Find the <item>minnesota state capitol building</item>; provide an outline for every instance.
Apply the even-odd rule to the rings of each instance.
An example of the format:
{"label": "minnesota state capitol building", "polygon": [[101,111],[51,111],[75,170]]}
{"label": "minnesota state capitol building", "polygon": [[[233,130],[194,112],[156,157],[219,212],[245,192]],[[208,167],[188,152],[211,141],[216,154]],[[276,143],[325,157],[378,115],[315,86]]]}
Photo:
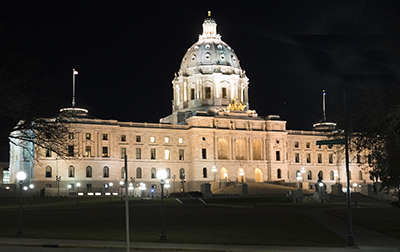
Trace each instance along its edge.
{"label": "minnesota state capitol building", "polygon": [[[171,187],[169,192],[190,191],[199,191],[202,184],[209,183],[213,192],[223,189],[228,184],[278,182],[295,185],[301,182],[303,187],[314,189],[315,184],[319,179],[326,183],[328,192],[333,184],[338,183],[345,185],[346,178],[344,156],[337,145],[317,145],[316,141],[326,139],[334,129],[335,124],[324,122],[314,125],[314,131],[286,130],[286,122],[276,115],[260,117],[255,110],[250,110],[248,93],[249,81],[233,49],[223,41],[217,31],[217,25],[214,19],[209,16],[203,21],[203,32],[198,39],[187,51],[182,60],[179,71],[172,80],[173,88],[173,113],[156,123],[125,122],[95,119],[85,116],[87,111],[83,109],[75,109],[83,115],[70,120],[73,131],[69,136],[68,158],[62,160],[48,149],[37,149],[39,154],[35,162],[30,155],[24,155],[22,148],[10,144],[10,183],[16,183],[16,173],[22,170],[27,173],[27,183],[33,183],[37,189],[44,190],[46,195],[52,195],[61,187],[61,194],[66,194],[68,184],[73,189],[79,186],[81,195],[103,195],[113,182],[113,194],[119,194],[120,182],[124,177],[124,158],[127,154],[128,176],[135,193],[141,184],[147,196],[152,187],[159,194],[159,180],[156,176],[157,170],[166,169]],[[365,158],[358,156],[351,158],[350,167],[352,184],[370,182],[368,170],[359,165]]]}

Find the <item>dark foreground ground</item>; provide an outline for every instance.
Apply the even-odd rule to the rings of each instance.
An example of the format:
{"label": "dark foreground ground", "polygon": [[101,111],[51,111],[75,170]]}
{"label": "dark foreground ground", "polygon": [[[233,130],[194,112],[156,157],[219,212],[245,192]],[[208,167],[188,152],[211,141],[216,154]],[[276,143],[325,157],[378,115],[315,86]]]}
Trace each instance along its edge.
{"label": "dark foreground ground", "polygon": [[[346,245],[343,238],[325,228],[311,218],[309,213],[321,208],[326,213],[346,218],[346,209],[344,204],[333,204],[307,203],[295,204],[287,203],[285,198],[267,198],[225,199],[206,200],[208,204],[180,204],[174,199],[165,199],[165,228],[168,238],[168,243],[254,245],[277,246],[342,247]],[[119,198],[115,198],[110,202],[109,198],[80,198],[78,204],[76,198],[63,198],[34,198],[31,206],[29,197],[23,209],[23,229],[25,238],[66,239],[85,240],[125,241],[125,204]],[[161,204],[160,199],[148,200],[130,199],[130,242],[158,242],[159,235],[161,228]],[[390,236],[400,238],[400,209],[390,207],[390,203],[378,204],[369,203],[365,204],[353,205],[353,218],[354,222]],[[19,213],[18,198],[0,198],[0,213],[2,217],[0,232],[0,237],[14,237],[18,228],[18,219]]]}

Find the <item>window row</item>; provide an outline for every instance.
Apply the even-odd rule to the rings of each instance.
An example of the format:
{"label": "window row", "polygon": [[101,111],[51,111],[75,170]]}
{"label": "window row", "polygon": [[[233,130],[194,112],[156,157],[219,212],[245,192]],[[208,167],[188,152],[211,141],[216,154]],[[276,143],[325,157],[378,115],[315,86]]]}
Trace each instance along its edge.
{"label": "window row", "polygon": [[[302,173],[298,170],[297,170],[295,175],[296,175],[297,180],[304,180],[302,179],[313,180],[313,178],[314,180],[312,171],[310,170],[307,171],[306,178],[303,178],[303,177]],[[329,180],[335,180],[335,177],[338,175],[332,169],[329,174]],[[319,171],[317,175],[317,179],[319,180],[323,180],[324,178],[323,171]],[[363,174],[361,170],[358,173],[358,178],[359,180],[363,180]],[[277,177],[280,178],[280,169],[278,169]],[[351,173],[349,170],[349,177],[350,181],[352,178]],[[303,172],[305,172],[304,170]]]}
{"label": "window row", "polygon": [[[296,152],[294,158],[294,162],[296,163],[300,163],[300,153]],[[306,163],[312,163],[311,153],[306,153]],[[317,156],[317,163],[323,163],[322,153],[318,153]],[[333,164],[333,155],[331,152],[328,156],[328,162],[329,164]],[[277,161],[281,160],[279,158],[278,160],[279,154],[277,152]]]}

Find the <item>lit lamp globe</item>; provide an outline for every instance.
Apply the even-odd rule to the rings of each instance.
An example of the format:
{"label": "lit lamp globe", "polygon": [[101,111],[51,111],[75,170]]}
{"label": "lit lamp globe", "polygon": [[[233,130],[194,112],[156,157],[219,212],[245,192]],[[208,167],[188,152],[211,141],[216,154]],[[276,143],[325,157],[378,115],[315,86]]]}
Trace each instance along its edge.
{"label": "lit lamp globe", "polygon": [[319,184],[320,187],[323,187],[324,185],[321,181]]}
{"label": "lit lamp globe", "polygon": [[159,170],[157,173],[157,177],[162,180],[166,179],[167,178],[167,174],[166,170]]}
{"label": "lit lamp globe", "polygon": [[76,187],[80,187],[81,185],[82,184],[78,182],[76,185],[78,186]]}
{"label": "lit lamp globe", "polygon": [[33,183],[32,185],[31,183],[29,186],[30,189],[33,189],[34,187]]}
{"label": "lit lamp globe", "polygon": [[17,180],[22,181],[26,179],[26,173],[22,171],[21,171],[16,174]]}
{"label": "lit lamp globe", "polygon": [[28,190],[28,188],[29,187],[25,186],[24,185],[23,190],[27,191],[25,190]]}

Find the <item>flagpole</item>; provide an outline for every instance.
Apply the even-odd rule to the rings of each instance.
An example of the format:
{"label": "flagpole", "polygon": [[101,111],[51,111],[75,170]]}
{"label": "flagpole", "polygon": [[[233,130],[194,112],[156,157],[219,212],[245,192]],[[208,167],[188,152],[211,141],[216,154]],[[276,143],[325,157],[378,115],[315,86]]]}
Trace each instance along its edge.
{"label": "flagpole", "polygon": [[72,106],[74,109],[75,105],[75,69],[73,69],[73,95]]}

